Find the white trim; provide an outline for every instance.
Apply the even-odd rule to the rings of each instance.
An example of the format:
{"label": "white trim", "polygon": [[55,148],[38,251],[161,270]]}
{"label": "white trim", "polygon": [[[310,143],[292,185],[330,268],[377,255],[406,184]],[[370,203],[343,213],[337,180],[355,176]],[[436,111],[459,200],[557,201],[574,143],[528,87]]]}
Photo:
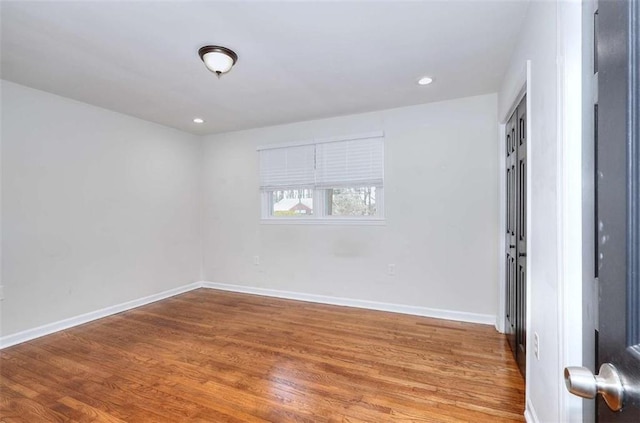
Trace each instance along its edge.
{"label": "white trim", "polygon": [[[595,173],[594,106],[597,102],[598,74],[593,72],[594,46],[594,14],[597,9],[597,0],[585,0],[583,4],[582,27],[582,84],[582,99],[583,105],[582,128],[583,139],[582,150],[582,278],[582,366],[589,368],[595,373],[597,371],[596,364],[595,331],[597,327],[598,309],[598,288],[594,273],[595,263],[594,255],[596,238],[595,229],[595,184],[594,177]],[[584,422],[595,422],[595,401],[582,401],[582,415],[580,419]],[[571,365],[578,365],[577,361],[572,363],[566,362]]]}
{"label": "white trim", "polygon": [[[500,117],[500,139],[499,158],[500,168],[499,183],[500,203],[499,250],[498,273],[499,297],[498,314],[496,318],[496,326],[500,332],[499,324],[502,324],[503,331],[506,325],[505,288],[506,281],[504,256],[506,249],[504,229],[506,225],[505,161],[504,123],[508,120],[526,94],[526,108],[527,112],[526,127],[527,152],[526,193],[526,231],[527,235],[526,240],[527,261],[526,272],[527,287],[526,298],[526,328],[527,338],[525,392],[525,399],[529,407],[534,410],[529,401],[530,390],[532,350],[531,329],[531,265],[533,252],[531,246],[532,219],[533,221],[531,192],[532,182],[531,176],[532,162],[532,143],[535,142],[532,132],[532,122],[535,117],[532,106],[532,65],[531,60],[527,60],[519,75],[515,86],[520,88],[516,91],[512,91],[512,97],[513,102],[506,115]],[[529,420],[527,408],[525,411],[525,419],[529,422],[538,422],[537,418]]]}
{"label": "white trim", "polygon": [[[376,218],[383,220],[385,219],[385,194],[384,186],[376,187]],[[326,206],[325,209],[326,211]]]}
{"label": "white trim", "polygon": [[498,127],[499,132],[498,137],[499,142],[498,151],[498,168],[499,172],[498,183],[499,183],[498,190],[499,195],[498,198],[499,207],[498,212],[498,249],[498,307],[495,325],[497,330],[501,333],[505,333],[506,329],[506,256],[506,239],[505,235],[506,221],[506,140],[505,134],[506,124],[499,122]]}
{"label": "white trim", "polygon": [[256,147],[257,151],[267,150],[272,149],[287,148],[291,147],[325,143],[373,138],[380,138],[386,136],[383,130],[364,133],[320,138],[315,138],[307,140],[294,141],[290,142],[274,144],[263,145]]}
{"label": "white trim", "polygon": [[297,217],[279,216],[275,216],[271,215],[273,206],[272,201],[271,191],[260,190],[261,211],[260,224],[283,224],[288,225],[292,224],[313,225],[376,225],[382,226],[386,225],[384,210],[384,186],[376,186],[376,211],[375,215],[365,216],[339,216],[327,215],[327,206],[326,201],[328,189],[322,189],[318,188],[313,190],[313,209],[314,213],[310,215],[301,215]]}
{"label": "white trim", "polygon": [[227,291],[303,301],[375,310],[443,319],[482,324],[495,325],[496,315],[483,314],[406,305],[379,302],[321,295],[311,294],[238,285],[209,282],[203,282],[201,287]]}
{"label": "white trim", "polygon": [[161,300],[181,294],[202,287],[202,282],[197,282],[179,287],[141,298],[80,315],[44,325],[9,335],[0,337],[0,349],[6,348],[21,343],[89,322],[105,317]]}
{"label": "white trim", "polygon": [[534,408],[531,402],[527,400],[524,413],[525,421],[528,423],[539,423],[539,420],[536,413]]}
{"label": "white trim", "polygon": [[285,217],[271,217],[269,218],[263,218],[260,220],[260,224],[280,225],[295,225],[299,224],[304,225],[351,225],[356,226],[361,225],[378,226],[382,226],[386,225],[386,220],[382,218],[360,218],[356,217],[352,218],[334,218],[326,217],[322,218],[304,217],[295,218]]}
{"label": "white trim", "polygon": [[531,278],[533,258],[536,254],[532,247],[532,223],[535,217],[532,211],[533,209],[532,187],[533,183],[532,176],[533,163],[532,156],[533,143],[537,142],[535,138],[536,134],[532,130],[532,123],[537,117],[532,106],[532,99],[535,95],[532,89],[532,60],[526,60],[526,108],[527,112],[526,127],[527,138],[526,191],[526,250],[527,254],[526,279],[527,283],[526,292],[526,332],[527,334],[525,376],[525,400],[534,417],[534,422],[538,422],[537,416],[533,407],[530,401],[532,373],[533,345],[533,336],[531,324],[532,320],[532,276]]}
{"label": "white trim", "polygon": [[557,135],[558,139],[557,152],[557,194],[558,304],[558,352],[557,385],[559,389],[558,420],[567,422],[582,421],[582,399],[569,393],[565,388],[562,376],[565,366],[582,365],[582,228],[582,76],[582,4],[573,2],[559,2],[557,12],[558,31],[557,50]]}
{"label": "white trim", "polygon": [[495,325],[496,315],[474,313],[379,302],[303,293],[228,284],[200,281],[138,299],[119,304],[37,327],[6,336],[0,337],[0,349],[2,349],[106,317],[142,306],[200,288],[216,289],[220,290],[317,303],[352,307],[428,317],[465,322]]}

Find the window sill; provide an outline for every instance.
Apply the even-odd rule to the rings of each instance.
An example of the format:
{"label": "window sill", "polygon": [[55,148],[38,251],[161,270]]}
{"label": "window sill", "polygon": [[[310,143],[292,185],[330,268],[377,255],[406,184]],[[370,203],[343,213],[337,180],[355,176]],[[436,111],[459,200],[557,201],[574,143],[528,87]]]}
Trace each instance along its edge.
{"label": "window sill", "polygon": [[386,225],[386,220],[383,218],[286,218],[262,218],[260,221],[261,224],[288,225],[352,225],[356,226],[360,225],[375,226],[382,226]]}

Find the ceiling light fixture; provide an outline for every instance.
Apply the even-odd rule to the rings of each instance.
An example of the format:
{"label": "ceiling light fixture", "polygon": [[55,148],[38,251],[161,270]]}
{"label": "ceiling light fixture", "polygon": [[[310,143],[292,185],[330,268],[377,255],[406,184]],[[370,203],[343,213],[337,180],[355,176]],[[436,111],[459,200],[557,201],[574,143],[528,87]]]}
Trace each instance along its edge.
{"label": "ceiling light fixture", "polygon": [[204,46],[199,49],[198,53],[207,68],[214,73],[220,78],[222,74],[229,72],[234,64],[237,62],[238,57],[235,52],[225,47],[209,45],[210,46]]}
{"label": "ceiling light fixture", "polygon": [[432,83],[433,82],[433,78],[426,76],[419,78],[418,83],[420,85],[427,85]]}
{"label": "ceiling light fixture", "polygon": [[193,121],[195,123],[200,124],[204,123],[204,120],[201,118],[194,118]]}

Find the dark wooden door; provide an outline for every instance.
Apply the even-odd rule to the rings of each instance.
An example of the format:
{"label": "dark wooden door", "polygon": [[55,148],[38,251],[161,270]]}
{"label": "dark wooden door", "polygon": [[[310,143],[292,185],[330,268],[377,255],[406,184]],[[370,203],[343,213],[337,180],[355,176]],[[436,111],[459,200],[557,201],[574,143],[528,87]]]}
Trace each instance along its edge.
{"label": "dark wooden door", "polygon": [[624,401],[622,411],[611,411],[600,396],[597,401],[598,422],[640,422],[640,193],[640,179],[639,102],[640,96],[639,33],[640,7],[637,1],[599,1],[596,41],[598,72],[597,143],[597,252],[600,293],[597,355],[599,364],[610,363],[616,368],[624,388]]}
{"label": "dark wooden door", "polygon": [[526,128],[526,96],[520,102],[509,119],[505,127],[506,155],[506,258],[505,266],[506,278],[506,332],[509,344],[524,377],[526,368],[526,172],[527,160],[526,153],[527,149]]}

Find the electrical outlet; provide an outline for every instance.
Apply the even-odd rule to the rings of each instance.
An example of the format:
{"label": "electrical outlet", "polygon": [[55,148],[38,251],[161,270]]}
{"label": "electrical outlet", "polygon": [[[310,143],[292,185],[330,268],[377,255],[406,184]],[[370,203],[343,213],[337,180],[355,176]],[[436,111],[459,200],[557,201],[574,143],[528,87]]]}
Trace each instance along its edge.
{"label": "electrical outlet", "polygon": [[253,257],[253,264],[257,266],[258,265],[260,264],[260,257],[257,255]]}
{"label": "electrical outlet", "polygon": [[389,264],[388,267],[388,275],[391,276],[395,276],[396,272],[396,265],[394,264]]}
{"label": "electrical outlet", "polygon": [[534,338],[533,343],[534,355],[537,360],[541,359],[540,358],[539,352],[540,348],[539,341],[539,336],[537,332],[534,332]]}

